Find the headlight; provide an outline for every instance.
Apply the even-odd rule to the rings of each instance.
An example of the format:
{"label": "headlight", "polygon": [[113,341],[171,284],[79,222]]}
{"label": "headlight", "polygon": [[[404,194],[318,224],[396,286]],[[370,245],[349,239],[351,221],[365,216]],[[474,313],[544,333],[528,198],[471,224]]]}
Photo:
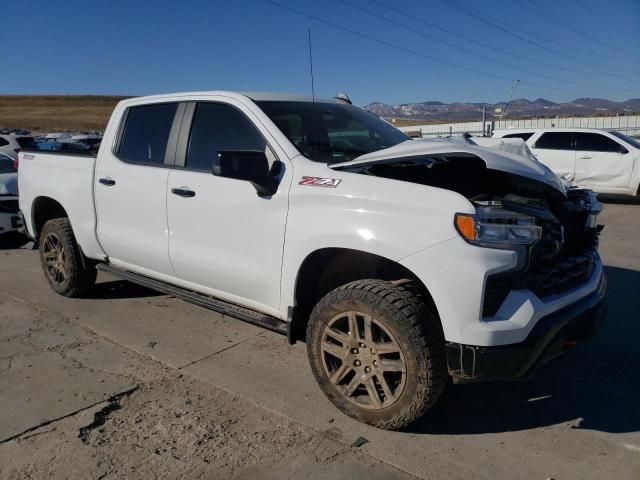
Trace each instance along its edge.
{"label": "headlight", "polygon": [[468,242],[475,245],[496,248],[512,248],[517,245],[531,245],[537,242],[541,237],[542,228],[536,225],[533,217],[510,211],[494,206],[478,206],[475,214],[469,214],[457,213],[455,217],[455,226],[460,235]]}

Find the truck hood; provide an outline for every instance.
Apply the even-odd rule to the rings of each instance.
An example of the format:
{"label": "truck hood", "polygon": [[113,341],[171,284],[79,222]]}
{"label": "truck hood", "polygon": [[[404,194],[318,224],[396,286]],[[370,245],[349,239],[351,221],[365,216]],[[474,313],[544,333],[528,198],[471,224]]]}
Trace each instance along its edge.
{"label": "truck hood", "polygon": [[432,156],[437,157],[476,156],[483,160],[486,165],[487,169],[501,171],[543,183],[566,195],[566,185],[549,168],[537,161],[527,157],[502,151],[498,151],[454,140],[444,139],[429,139],[425,140],[409,140],[388,148],[360,156],[353,160],[329,165],[330,168],[338,170],[349,170],[353,167],[365,167],[377,164],[387,164],[415,158],[422,158]]}

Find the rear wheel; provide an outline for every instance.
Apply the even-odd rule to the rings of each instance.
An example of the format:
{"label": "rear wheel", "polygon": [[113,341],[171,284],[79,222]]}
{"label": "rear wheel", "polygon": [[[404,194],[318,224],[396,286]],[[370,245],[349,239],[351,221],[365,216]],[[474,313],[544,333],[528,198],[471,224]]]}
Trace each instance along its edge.
{"label": "rear wheel", "polygon": [[331,402],[348,415],[360,421],[385,429],[396,429],[406,427],[424,414],[436,401],[445,387],[447,378],[443,336],[436,315],[410,287],[375,279],[352,282],[327,294],[313,310],[307,330],[307,349],[313,372],[320,386]]}
{"label": "rear wheel", "polygon": [[64,296],[71,297],[80,296],[95,284],[97,273],[94,263],[85,257],[81,251],[76,241],[68,219],[64,217],[47,221],[41,231],[39,249],[41,264],[47,279],[53,290]]}

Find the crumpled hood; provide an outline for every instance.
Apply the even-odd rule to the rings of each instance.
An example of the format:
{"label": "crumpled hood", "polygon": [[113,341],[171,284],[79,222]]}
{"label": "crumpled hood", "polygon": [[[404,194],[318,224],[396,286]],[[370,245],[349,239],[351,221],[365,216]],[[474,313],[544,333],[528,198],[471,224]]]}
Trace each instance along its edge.
{"label": "crumpled hood", "polygon": [[485,162],[488,169],[506,172],[538,181],[550,186],[566,195],[566,188],[559,178],[547,167],[537,161],[523,156],[495,150],[448,139],[426,139],[424,140],[408,140],[392,147],[360,156],[349,162],[343,162],[329,165],[329,167],[338,170],[353,166],[364,166],[379,163],[387,163],[409,157],[424,156],[437,156],[461,154],[471,154],[481,158]]}
{"label": "crumpled hood", "polygon": [[17,180],[17,173],[8,173],[6,174],[0,174],[0,195],[18,195]]}

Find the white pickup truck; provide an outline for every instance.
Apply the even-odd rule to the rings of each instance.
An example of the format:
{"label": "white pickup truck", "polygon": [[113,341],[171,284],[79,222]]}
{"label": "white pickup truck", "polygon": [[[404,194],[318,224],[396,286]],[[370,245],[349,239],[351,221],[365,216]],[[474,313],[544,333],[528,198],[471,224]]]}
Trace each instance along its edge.
{"label": "white pickup truck", "polygon": [[554,173],[533,159],[462,143],[413,140],[370,113],[340,100],[321,100],[277,94],[245,94],[219,91],[155,96],[125,100],[115,108],[96,156],[55,152],[21,152],[19,175],[20,207],[29,236],[38,241],[43,271],[52,288],[61,295],[80,296],[95,283],[97,269],[288,335],[289,341],[305,340],[313,373],[328,398],[343,412],[363,422],[389,429],[405,427],[422,415],[436,402],[451,377],[458,382],[527,378],[538,366],[593,334],[605,307],[605,277],[597,249],[601,206],[590,190],[567,189]]}

